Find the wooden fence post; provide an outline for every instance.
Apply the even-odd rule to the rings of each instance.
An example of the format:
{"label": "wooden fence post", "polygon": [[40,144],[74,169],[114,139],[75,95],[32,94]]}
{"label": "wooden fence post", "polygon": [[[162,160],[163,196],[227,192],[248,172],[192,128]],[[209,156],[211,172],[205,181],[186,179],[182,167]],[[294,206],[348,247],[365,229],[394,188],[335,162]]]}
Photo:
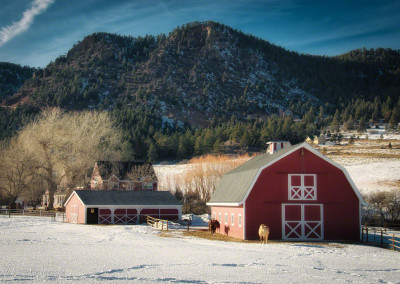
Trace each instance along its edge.
{"label": "wooden fence post", "polygon": [[395,250],[395,235],[393,234],[392,244],[393,246],[393,250]]}
{"label": "wooden fence post", "polygon": [[368,244],[368,227],[366,227],[366,241]]}
{"label": "wooden fence post", "polygon": [[189,231],[189,220],[187,220],[187,231]]}
{"label": "wooden fence post", "polygon": [[362,244],[364,241],[364,229],[362,226]]}
{"label": "wooden fence post", "polygon": [[380,246],[383,247],[383,230],[381,230],[381,235]]}

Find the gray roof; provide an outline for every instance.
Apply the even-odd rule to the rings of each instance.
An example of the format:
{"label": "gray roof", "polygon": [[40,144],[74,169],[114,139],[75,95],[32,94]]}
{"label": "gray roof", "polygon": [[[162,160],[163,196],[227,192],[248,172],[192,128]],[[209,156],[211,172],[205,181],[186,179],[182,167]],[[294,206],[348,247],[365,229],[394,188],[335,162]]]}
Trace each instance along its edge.
{"label": "gray roof", "polygon": [[81,190],[77,190],[76,193],[85,205],[182,205],[170,192],[166,191],[109,191],[105,190],[101,191]]}
{"label": "gray roof", "polygon": [[253,158],[241,165],[224,175],[217,187],[210,200],[209,203],[239,203],[244,200],[245,197],[248,190],[252,184],[261,168],[267,164],[277,159],[300,145],[300,143],[292,146],[282,149],[272,154],[266,153]]}

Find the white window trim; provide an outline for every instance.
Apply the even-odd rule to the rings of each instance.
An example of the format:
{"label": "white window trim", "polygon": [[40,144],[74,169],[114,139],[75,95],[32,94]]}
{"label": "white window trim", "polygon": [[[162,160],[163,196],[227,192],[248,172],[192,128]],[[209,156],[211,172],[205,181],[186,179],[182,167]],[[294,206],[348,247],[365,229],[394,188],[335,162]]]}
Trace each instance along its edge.
{"label": "white window trim", "polygon": [[225,211],[225,224],[228,224],[228,215]]}
{"label": "white window trim", "polygon": [[221,223],[222,219],[221,221],[221,212],[219,212],[219,221],[218,219],[219,223]]}
{"label": "white window trim", "polygon": [[241,227],[242,227],[242,214],[238,214],[238,226]]}
{"label": "white window trim", "polygon": [[[289,174],[288,177],[288,200],[317,200],[317,183],[316,174]],[[293,193],[293,187],[295,187],[291,185],[292,176],[300,176],[301,182],[300,189],[300,196],[298,197],[294,197],[292,193]],[[310,199],[310,193],[306,193],[306,188],[304,184],[304,177],[306,177],[307,176],[312,176],[314,181],[313,182],[314,186],[312,186],[314,193]],[[298,194],[295,195],[298,196]]]}
{"label": "white window trim", "polygon": [[235,222],[234,221],[234,213],[231,213],[231,224],[233,227]]}

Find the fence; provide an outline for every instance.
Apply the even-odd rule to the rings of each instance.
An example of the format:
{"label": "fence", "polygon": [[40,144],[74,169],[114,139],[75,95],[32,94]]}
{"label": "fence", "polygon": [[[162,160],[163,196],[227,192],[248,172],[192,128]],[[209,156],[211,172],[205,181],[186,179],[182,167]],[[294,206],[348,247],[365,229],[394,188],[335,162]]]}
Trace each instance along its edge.
{"label": "fence", "polygon": [[65,213],[63,212],[48,211],[38,210],[15,209],[0,209],[0,215],[2,215],[6,217],[11,218],[11,216],[26,216],[45,217],[49,217],[56,221],[61,221],[58,219],[62,218],[64,222],[65,217]]}
{"label": "fence", "polygon": [[382,247],[386,247],[391,249],[394,250],[400,251],[400,234],[397,232],[388,232],[386,228],[384,229],[370,228],[366,226],[367,227],[362,227],[362,242],[379,244]]}
{"label": "fence", "polygon": [[168,220],[160,219],[149,216],[147,216],[147,224],[152,225],[150,226],[158,228],[162,230],[166,229],[168,232]]}

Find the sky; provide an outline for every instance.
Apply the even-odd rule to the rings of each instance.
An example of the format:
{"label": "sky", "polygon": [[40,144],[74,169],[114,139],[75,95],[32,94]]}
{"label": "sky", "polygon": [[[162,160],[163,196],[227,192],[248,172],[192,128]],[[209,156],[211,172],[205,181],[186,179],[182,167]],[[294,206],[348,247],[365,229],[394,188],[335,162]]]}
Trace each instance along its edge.
{"label": "sky", "polygon": [[400,0],[373,1],[331,0],[172,0],[20,0],[0,0],[0,62],[9,62],[36,67],[44,67],[59,56],[67,53],[71,47],[86,36],[95,32],[107,32],[134,36],[157,35],[161,33],[167,34],[177,27],[189,22],[212,20],[261,38],[289,50],[307,54],[332,56],[344,53],[357,48],[375,48],[379,47],[400,49]]}

